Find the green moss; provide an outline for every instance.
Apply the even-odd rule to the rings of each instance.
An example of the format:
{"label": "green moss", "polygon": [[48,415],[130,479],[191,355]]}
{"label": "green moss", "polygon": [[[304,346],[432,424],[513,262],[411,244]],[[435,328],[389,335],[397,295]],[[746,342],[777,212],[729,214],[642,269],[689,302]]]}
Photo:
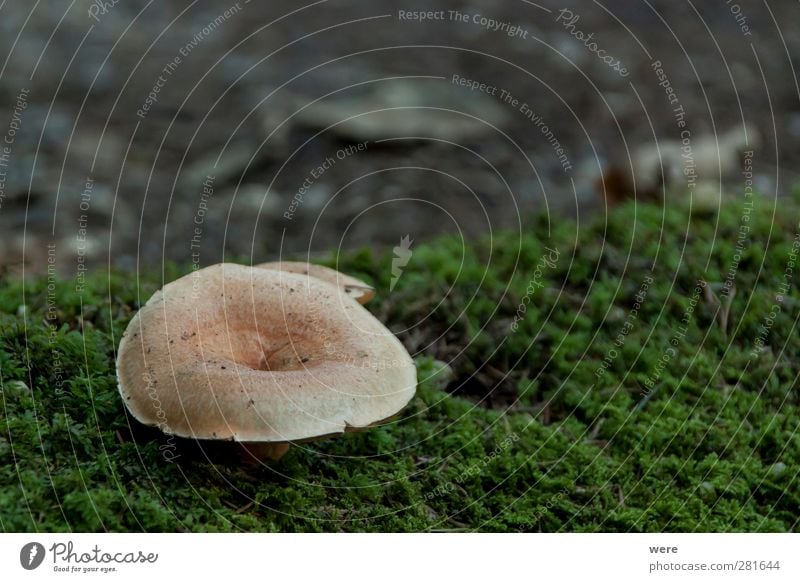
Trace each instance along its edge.
{"label": "green moss", "polygon": [[[798,406],[800,276],[794,276],[766,335],[762,327],[776,300],[800,218],[798,201],[758,199],[747,223],[742,221],[744,198],[735,198],[718,214],[699,216],[684,206],[627,205],[584,226],[540,217],[525,234],[504,232],[468,245],[453,237],[419,246],[391,294],[391,254],[367,250],[331,258],[329,264],[375,283],[379,295],[369,307],[418,352],[419,394],[396,422],[373,430],[294,447],[281,463],[257,468],[232,464],[151,432],[132,431],[117,392],[114,369],[114,347],[135,309],[161,285],[160,273],[139,278],[104,273],[90,278],[82,293],[69,281],[59,281],[48,297],[47,280],[0,282],[0,528],[9,531],[399,531],[471,529],[501,531],[795,531],[800,513]],[[735,245],[742,223],[751,228],[738,257]],[[733,265],[736,296],[722,292]],[[182,273],[171,266],[166,281]],[[765,346],[753,352],[759,335]],[[436,360],[449,361],[452,374]]]}

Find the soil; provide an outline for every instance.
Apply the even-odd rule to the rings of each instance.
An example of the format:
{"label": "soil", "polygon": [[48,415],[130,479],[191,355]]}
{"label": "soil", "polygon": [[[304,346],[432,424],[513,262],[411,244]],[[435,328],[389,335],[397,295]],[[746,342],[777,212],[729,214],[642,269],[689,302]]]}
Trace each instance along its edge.
{"label": "soil", "polygon": [[[164,2],[75,3],[70,11],[54,3],[5,3],[0,21],[4,59],[0,96],[9,122],[0,132],[11,138],[0,198],[0,257],[14,271],[40,272],[47,263],[47,243],[56,244],[60,272],[112,265],[130,270],[168,260],[206,264],[228,259],[262,261],[279,257],[328,254],[340,247],[393,247],[406,235],[419,243],[446,232],[458,232],[468,240],[506,227],[523,229],[531,214],[543,211],[566,218],[606,209],[596,184],[602,170],[662,141],[718,134],[746,123],[758,130],[753,165],[756,186],[766,196],[782,195],[796,183],[800,138],[797,79],[792,65],[800,47],[800,32],[789,25],[800,17],[797,3],[574,1],[568,10],[554,2],[441,1],[437,3],[323,2],[304,7],[289,2]],[[419,139],[396,139],[397,126],[376,127],[389,141],[361,140],[357,133],[311,121],[302,108],[327,94],[358,109],[382,101],[353,101],[397,76],[410,88],[414,107],[439,106],[437,95],[414,92],[418,76],[431,76],[448,89],[453,109],[462,110],[475,97],[504,110],[502,123],[462,134],[445,122]],[[399,116],[400,126],[413,126],[423,111],[411,109]],[[741,189],[741,175],[724,176]],[[411,13],[432,11],[423,22]],[[684,108],[683,128],[675,107]]]}

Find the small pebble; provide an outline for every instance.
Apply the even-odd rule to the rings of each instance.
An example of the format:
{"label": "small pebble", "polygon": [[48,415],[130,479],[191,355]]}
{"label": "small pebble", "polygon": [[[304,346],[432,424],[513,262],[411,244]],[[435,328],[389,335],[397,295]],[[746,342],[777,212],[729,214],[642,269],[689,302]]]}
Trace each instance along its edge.
{"label": "small pebble", "polygon": [[773,477],[778,477],[782,475],[786,471],[787,467],[784,463],[778,462],[771,466],[770,472]]}

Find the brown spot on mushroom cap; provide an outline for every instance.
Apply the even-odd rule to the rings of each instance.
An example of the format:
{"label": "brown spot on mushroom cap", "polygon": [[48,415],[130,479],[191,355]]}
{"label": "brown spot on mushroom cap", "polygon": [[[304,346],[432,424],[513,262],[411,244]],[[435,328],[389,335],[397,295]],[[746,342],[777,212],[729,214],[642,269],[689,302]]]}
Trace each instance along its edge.
{"label": "brown spot on mushroom cap", "polygon": [[163,287],[133,318],[120,343],[117,366],[120,393],[133,416],[146,425],[155,425],[168,434],[197,439],[228,439],[243,442],[287,442],[340,433],[350,428],[368,427],[393,416],[409,402],[416,389],[416,370],[412,359],[397,338],[366,310],[341,289],[321,280],[291,272],[229,264],[220,264],[196,271]]}
{"label": "brown spot on mushroom cap", "polygon": [[358,279],[340,272],[334,269],[320,265],[309,263],[293,261],[278,261],[258,264],[255,267],[305,275],[319,279],[340,287],[349,295],[363,305],[372,299],[375,294],[375,289],[366,283]]}

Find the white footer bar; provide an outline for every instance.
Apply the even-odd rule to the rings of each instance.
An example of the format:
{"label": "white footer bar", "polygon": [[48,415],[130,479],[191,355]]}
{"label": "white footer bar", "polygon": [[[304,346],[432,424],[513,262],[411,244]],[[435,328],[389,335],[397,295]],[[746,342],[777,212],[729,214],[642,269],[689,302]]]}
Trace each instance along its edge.
{"label": "white footer bar", "polygon": [[320,534],[0,534],[0,580],[165,580],[178,575],[181,582],[200,580],[324,580],[328,582],[456,580],[460,582],[502,580],[611,580],[617,581],[717,580],[800,581],[800,537],[796,534],[353,534],[348,535]]}

